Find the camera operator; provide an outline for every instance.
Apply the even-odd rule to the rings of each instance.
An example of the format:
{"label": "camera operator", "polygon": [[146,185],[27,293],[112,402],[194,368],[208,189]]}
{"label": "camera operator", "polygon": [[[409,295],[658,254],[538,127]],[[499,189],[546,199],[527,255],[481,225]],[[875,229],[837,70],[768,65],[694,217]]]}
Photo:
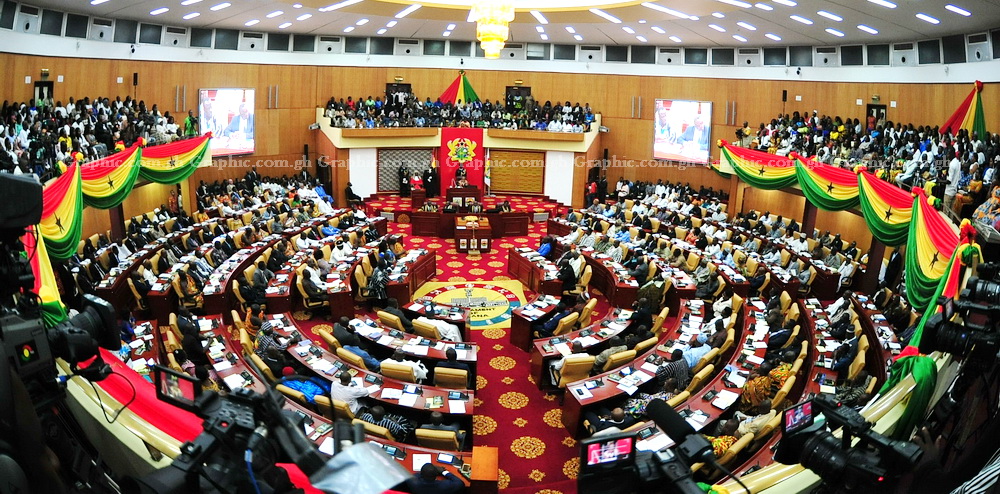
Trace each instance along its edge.
{"label": "camera operator", "polygon": [[[933,437],[926,427],[919,430],[912,440],[923,452],[922,461],[913,470],[913,475],[901,483],[899,491],[948,492],[955,494],[991,493],[997,491],[1000,478],[1000,450],[991,451],[991,447],[984,443],[994,444],[990,441],[981,441],[976,448],[965,457],[977,459],[968,461],[947,473],[942,464],[942,453],[947,442],[943,436]],[[984,433],[984,437],[995,437],[998,432],[996,424]],[[976,468],[989,453],[990,455],[979,471],[968,471]],[[962,478],[969,478],[965,482],[958,484]],[[915,486],[920,486],[918,490]]]}

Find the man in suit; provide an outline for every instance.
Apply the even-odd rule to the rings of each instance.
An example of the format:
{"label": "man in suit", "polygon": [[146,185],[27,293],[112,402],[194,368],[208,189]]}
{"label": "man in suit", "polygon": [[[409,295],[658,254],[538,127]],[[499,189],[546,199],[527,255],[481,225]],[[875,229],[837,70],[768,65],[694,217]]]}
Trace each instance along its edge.
{"label": "man in suit", "polygon": [[384,311],[397,317],[398,317],[404,329],[408,333],[413,333],[413,328],[412,321],[410,321],[399,307],[397,298],[388,298],[387,305]]}
{"label": "man in suit", "polygon": [[623,409],[619,407],[609,411],[603,408],[597,413],[590,411],[585,412],[585,418],[589,421],[590,425],[589,431],[593,434],[611,428],[615,428],[619,431],[625,430],[638,422],[637,419],[625,414]]}
{"label": "man in suit", "polygon": [[[431,463],[425,463],[421,468],[420,474],[407,480],[406,484],[409,491],[414,494],[455,494],[465,491],[464,483],[455,475]],[[440,475],[441,479],[437,479]]]}
{"label": "man in suit", "polygon": [[580,216],[571,208],[570,208],[567,213],[566,220],[567,221],[571,223],[578,223],[580,219]]}
{"label": "man in suit", "polygon": [[358,337],[353,328],[350,324],[348,316],[342,316],[338,322],[334,324],[333,331],[333,335],[342,346],[349,346],[362,347],[362,340]]}
{"label": "man in suit", "polygon": [[569,315],[571,311],[561,300],[557,305],[554,315],[547,321],[541,324],[536,324],[533,328],[533,330],[538,332],[540,338],[551,337],[558,326],[560,320]]}
{"label": "man in suit", "polygon": [[254,133],[254,117],[244,103],[239,106],[238,114],[232,119],[227,127],[223,131],[223,136],[231,136],[235,134],[241,135],[248,139],[253,137]]}
{"label": "man in suit", "polygon": [[645,284],[649,269],[648,257],[646,255],[642,255],[638,260],[634,268],[629,271],[629,275],[635,278],[639,286]]}
{"label": "man in suit", "polygon": [[469,366],[465,363],[457,361],[457,351],[453,347],[449,347],[446,351],[446,356],[447,360],[438,363],[435,368],[447,368],[469,371]]}
{"label": "man in suit", "polygon": [[187,251],[193,251],[197,249],[200,245],[200,244],[196,236],[192,234],[188,238],[186,242],[185,247]]}
{"label": "man in suit", "polygon": [[454,423],[445,425],[443,413],[436,411],[431,413],[430,422],[425,424],[420,425],[420,429],[438,430],[447,431],[454,431],[457,435],[459,444],[463,444],[466,434],[460,431],[459,425]]}
{"label": "man in suit", "polygon": [[353,186],[351,182],[348,182],[345,188],[345,198],[349,201],[362,201],[362,198],[353,191],[352,186]]}
{"label": "man in suit", "polygon": [[275,276],[273,272],[267,268],[267,266],[264,261],[259,261],[257,264],[257,268],[253,275],[253,283],[255,287],[266,287],[271,280]]}

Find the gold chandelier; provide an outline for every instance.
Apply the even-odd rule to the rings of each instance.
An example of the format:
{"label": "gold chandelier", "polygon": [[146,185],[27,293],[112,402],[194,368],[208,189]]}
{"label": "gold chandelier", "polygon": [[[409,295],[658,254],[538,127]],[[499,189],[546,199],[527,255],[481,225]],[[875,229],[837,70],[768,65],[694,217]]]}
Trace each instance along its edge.
{"label": "gold chandelier", "polygon": [[515,14],[513,2],[506,0],[477,0],[472,6],[469,20],[477,22],[477,38],[480,42],[487,59],[498,59],[503,48],[509,36],[509,23],[514,20]]}

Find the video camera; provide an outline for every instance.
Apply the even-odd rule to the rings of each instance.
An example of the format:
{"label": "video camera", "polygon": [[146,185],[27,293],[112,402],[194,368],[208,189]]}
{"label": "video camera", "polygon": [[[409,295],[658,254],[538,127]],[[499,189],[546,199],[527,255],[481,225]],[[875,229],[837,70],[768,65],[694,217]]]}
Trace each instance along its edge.
{"label": "video camera", "polygon": [[[921,353],[930,353],[936,350],[950,353],[965,360],[975,368],[987,368],[996,357],[1000,348],[1000,335],[996,321],[1000,321],[1000,266],[996,263],[985,263],[978,266],[979,277],[971,277],[957,300],[942,296],[937,302],[944,310],[932,316],[925,326],[920,348]],[[961,322],[951,321],[957,313],[960,317]]]}
{"label": "video camera", "polygon": [[[833,396],[821,395],[787,409],[782,414],[783,433],[774,456],[775,461],[789,465],[800,463],[817,474],[829,488],[836,492],[848,492],[856,490],[867,492],[886,488],[885,481],[897,478],[912,468],[923,454],[917,445],[908,441],[893,440],[872,430],[873,424],[869,422],[855,410],[842,406]],[[842,428],[842,437],[838,439],[828,429]],[[858,446],[851,446],[854,437],[859,439]]]}

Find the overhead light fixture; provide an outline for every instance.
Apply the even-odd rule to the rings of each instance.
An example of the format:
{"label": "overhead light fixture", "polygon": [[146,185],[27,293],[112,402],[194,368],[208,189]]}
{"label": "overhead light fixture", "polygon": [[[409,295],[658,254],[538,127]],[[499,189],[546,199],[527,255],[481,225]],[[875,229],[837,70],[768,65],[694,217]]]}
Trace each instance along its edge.
{"label": "overhead light fixture", "polygon": [[759,2],[754,5],[754,6],[762,10],[769,11],[773,11],[774,9],[770,5],[763,3],[759,3]]}
{"label": "overhead light fixture", "polygon": [[362,18],[355,23],[356,26],[362,26],[368,23],[369,21],[370,20],[366,18]]}
{"label": "overhead light fixture", "polygon": [[[90,3],[90,4],[94,6],[99,5],[105,3],[110,0],[91,0]],[[201,0],[197,0],[199,1]]]}
{"label": "overhead light fixture", "polygon": [[654,3],[649,2],[645,2],[641,4],[641,5],[647,8],[671,15],[679,18],[686,19],[690,19],[691,17],[689,14]]}
{"label": "overhead light fixture", "polygon": [[592,8],[588,10],[594,14],[598,16],[603,18],[608,21],[619,25],[622,21],[618,18],[600,9]]}
{"label": "overhead light fixture", "polygon": [[578,41],[583,41],[584,39],[580,34],[576,34],[572,37]]}
{"label": "overhead light fixture", "polygon": [[898,6],[894,3],[887,0],[867,0],[870,2],[877,5],[888,8],[893,9],[897,7]]}
{"label": "overhead light fixture", "polygon": [[276,10],[278,11],[273,11],[267,14],[265,17],[270,19],[279,16],[283,14],[284,12],[280,10]]}
{"label": "overhead light fixture", "polygon": [[379,35],[382,35],[386,33],[388,30],[387,28],[382,28],[377,31],[378,36]]}
{"label": "overhead light fixture", "polygon": [[940,22],[941,21],[936,18],[935,18],[924,13],[917,13],[916,16],[917,18],[929,23],[934,24],[939,24]]}
{"label": "overhead light fixture", "polygon": [[692,21],[698,21],[700,18],[697,16],[689,16],[688,19]]}
{"label": "overhead light fixture", "polygon": [[752,5],[749,3],[739,0],[717,0],[720,2],[739,7],[744,8],[750,8]]}
{"label": "overhead light fixture", "polygon": [[631,28],[627,26],[623,26],[622,29],[625,32],[629,34],[635,34],[635,31]]}
{"label": "overhead light fixture", "polygon": [[648,41],[644,36],[638,35],[637,34],[636,39],[639,41],[643,43],[649,42]]}
{"label": "overhead light fixture", "polygon": [[277,27],[280,29],[285,29],[291,26],[293,24],[290,22],[284,22]]}
{"label": "overhead light fixture", "polygon": [[747,38],[737,34],[738,35],[733,35],[732,37],[738,41],[745,43],[748,42]]}
{"label": "overhead light fixture", "polygon": [[640,24],[645,24],[648,22],[644,19],[639,19],[637,22]]}
{"label": "overhead light fixture", "polygon": [[790,17],[791,19],[804,24],[808,25],[812,25],[813,21],[807,18],[797,15],[791,15]]}
{"label": "overhead light fixture", "polygon": [[487,59],[498,59],[503,48],[509,36],[509,23],[513,21],[515,16],[514,6],[512,0],[477,0],[471,8],[469,18],[477,23],[476,36]]}
{"label": "overhead light fixture", "polygon": [[862,24],[857,26],[858,29],[873,35],[878,35],[879,31],[871,27]]}
{"label": "overhead light fixture", "polygon": [[540,39],[544,41],[548,40],[549,39],[548,35],[543,33],[544,34],[540,34]]}
{"label": "overhead light fixture", "polygon": [[393,20],[387,23],[385,27],[390,28],[391,28],[397,25],[399,21]]}
{"label": "overhead light fixture", "polygon": [[349,33],[355,30],[355,26],[348,26],[342,31],[345,33]]}
{"label": "overhead light fixture", "polygon": [[945,5],[945,9],[955,13],[963,16],[968,17],[972,15],[970,11],[964,9],[959,7],[952,4]]}
{"label": "overhead light fixture", "polygon": [[160,7],[149,12],[151,13],[148,13],[152,16],[160,15],[169,11],[169,8],[164,7]]}
{"label": "overhead light fixture", "polygon": [[217,11],[230,7],[232,4],[229,2],[225,2],[215,5],[210,8],[211,11]]}
{"label": "overhead light fixture", "polygon": [[186,14],[182,17],[184,20],[188,20],[193,19],[201,15],[200,14],[199,12],[192,12],[187,14]]}
{"label": "overhead light fixture", "polygon": [[726,32],[726,29],[716,24],[709,24],[708,27],[719,32]]}
{"label": "overhead light fixture", "polygon": [[738,23],[737,21],[737,25],[751,31],[756,31],[757,29],[756,27],[750,24],[743,21],[739,21]]}
{"label": "overhead light fixture", "polygon": [[675,42],[676,43],[680,43],[683,41],[677,36],[670,36],[669,38],[670,40]]}
{"label": "overhead light fixture", "polygon": [[796,2],[792,0],[771,0],[775,3],[791,7],[793,7],[797,6],[797,2]]}
{"label": "overhead light fixture", "polygon": [[298,21],[304,21],[312,17],[312,14],[304,14],[299,16],[295,19]]}
{"label": "overhead light fixture", "polygon": [[544,25],[549,23],[546,17],[540,12],[536,10],[532,10],[528,12],[539,22],[539,23]]}
{"label": "overhead light fixture", "polygon": [[456,28],[456,24],[452,23],[451,23],[446,26],[446,30],[451,31],[452,31]]}
{"label": "overhead light fixture", "polygon": [[359,3],[364,0],[343,0],[343,1],[318,9],[322,12],[327,12],[336,10],[345,7]]}
{"label": "overhead light fixture", "polygon": [[296,9],[300,9],[304,6],[300,3],[295,3],[291,6]]}
{"label": "overhead light fixture", "polygon": [[764,36],[774,41],[781,41],[782,39],[781,37],[775,34],[771,33],[768,33]]}
{"label": "overhead light fixture", "polygon": [[816,13],[821,16],[834,21],[839,22],[843,21],[843,18],[837,15],[830,12],[824,10],[821,10]]}
{"label": "overhead light fixture", "polygon": [[657,26],[653,26],[652,25],[651,30],[659,34],[665,34],[665,30]]}
{"label": "overhead light fixture", "polygon": [[[180,5],[187,6],[192,5],[200,2],[203,0],[183,0]],[[108,0],[98,0],[102,3]],[[93,0],[91,3],[94,4]]]}
{"label": "overhead light fixture", "polygon": [[845,35],[844,33],[838,30],[831,28],[826,28],[825,31],[830,34],[839,37],[844,37]]}
{"label": "overhead light fixture", "polygon": [[260,22],[259,19],[252,19],[244,23],[245,26],[250,27],[255,25],[259,23]]}
{"label": "overhead light fixture", "polygon": [[398,12],[394,17],[398,19],[403,18],[421,8],[421,4],[413,4]]}
{"label": "overhead light fixture", "polygon": [[712,15],[713,17],[721,19],[721,18],[725,18],[725,16],[723,13],[719,12],[713,12]]}
{"label": "overhead light fixture", "polygon": [[540,25],[538,26],[535,27],[535,28],[538,33],[544,33],[544,27]]}
{"label": "overhead light fixture", "polygon": [[573,34],[577,33],[576,32],[575,29],[571,26],[566,26],[565,29],[568,33]]}
{"label": "overhead light fixture", "polygon": [[443,37],[449,37],[452,33],[452,31],[444,31],[442,34]]}

